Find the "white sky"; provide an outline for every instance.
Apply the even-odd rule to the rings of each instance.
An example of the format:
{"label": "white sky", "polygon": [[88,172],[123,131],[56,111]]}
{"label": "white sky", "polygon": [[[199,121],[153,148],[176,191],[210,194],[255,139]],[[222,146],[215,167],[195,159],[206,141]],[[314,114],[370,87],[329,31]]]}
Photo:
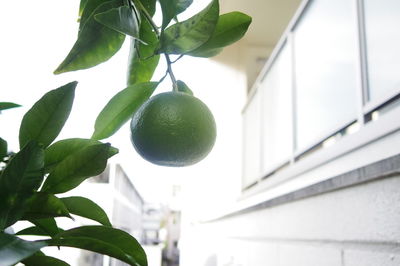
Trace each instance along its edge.
{"label": "white sky", "polygon": [[[111,97],[121,90],[125,88],[128,51],[128,41],[119,53],[107,62],[91,69],[56,75],[51,74],[67,54],[76,40],[78,23],[76,23],[79,0],[48,0],[34,1],[22,0],[20,1],[5,1],[2,5],[2,14],[0,18],[0,53],[1,101],[9,101],[21,104],[23,108],[5,111],[0,116],[0,136],[8,141],[10,149],[17,151],[19,125],[23,115],[44,93],[75,80],[79,82],[76,93],[73,109],[69,119],[58,139],[75,137],[90,138],[93,131],[94,122],[98,114]],[[113,161],[119,161],[144,198],[149,201],[164,201],[170,193],[171,184],[180,183],[182,179],[188,180],[188,176],[196,176],[200,178],[210,173],[212,167],[223,164],[220,159],[223,153],[217,152],[193,167],[179,168],[158,167],[143,160],[136,154],[129,140],[128,123],[113,137],[108,140],[114,146],[120,149],[120,154],[114,157]],[[233,142],[230,137],[235,138],[235,142],[239,145],[237,132],[226,130],[226,137],[220,137],[224,134],[223,125],[238,125],[242,101],[231,97],[230,101],[238,107],[233,119],[229,117],[228,105],[223,104],[216,98],[226,94],[221,90],[215,94],[211,84],[221,88],[218,82],[226,84],[225,80],[206,79],[202,76],[205,68],[213,71],[209,60],[184,58],[174,72],[193,89],[196,95],[206,103],[214,113],[219,129],[216,147],[220,146],[219,150],[226,150]],[[165,71],[161,65],[155,80],[159,79]],[[202,7],[207,3],[197,0],[195,4]],[[157,92],[170,87],[168,81]],[[209,88],[202,90],[196,89],[205,83]],[[224,121],[217,121],[220,113]],[[194,69],[193,66],[203,67],[199,70]],[[231,80],[231,84],[237,84],[237,80]],[[218,111],[221,107],[226,109]]]}

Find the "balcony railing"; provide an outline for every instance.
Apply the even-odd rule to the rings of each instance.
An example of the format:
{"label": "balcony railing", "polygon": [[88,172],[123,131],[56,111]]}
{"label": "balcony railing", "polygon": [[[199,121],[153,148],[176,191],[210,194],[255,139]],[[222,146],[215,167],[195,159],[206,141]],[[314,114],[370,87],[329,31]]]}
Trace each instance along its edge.
{"label": "balcony railing", "polygon": [[[400,128],[400,31],[397,26],[400,22],[400,2],[396,0],[305,0],[302,4],[277,45],[250,92],[248,102],[243,110],[244,149],[243,188],[248,188],[281,171],[286,171],[286,178],[311,169],[316,166],[368,143]],[[304,163],[305,158],[319,152],[318,156]]]}

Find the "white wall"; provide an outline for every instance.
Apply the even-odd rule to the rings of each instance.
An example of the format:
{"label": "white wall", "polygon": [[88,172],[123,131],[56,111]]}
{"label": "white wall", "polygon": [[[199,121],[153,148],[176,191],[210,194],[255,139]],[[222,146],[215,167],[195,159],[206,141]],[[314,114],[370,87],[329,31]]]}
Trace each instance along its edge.
{"label": "white wall", "polygon": [[[235,201],[240,194],[241,183],[240,179],[241,175],[242,123],[241,108],[244,104],[246,96],[246,81],[240,60],[241,47],[238,45],[227,48],[225,53],[218,57],[218,61],[207,59],[199,59],[191,62],[196,64],[196,74],[188,78],[188,84],[194,92],[196,96],[205,102],[212,111],[216,121],[217,129],[217,137],[215,145],[210,154],[202,161],[194,166],[178,169],[177,174],[182,177],[182,204],[186,217],[203,217],[213,213],[219,213],[222,206]],[[186,68],[190,66],[183,61],[180,65],[176,65],[176,70],[179,74],[180,67]],[[224,191],[224,197],[220,194],[222,187]],[[227,182],[231,185],[226,186]]]}
{"label": "white wall", "polygon": [[[181,266],[326,266],[373,266],[400,265],[400,170],[388,177],[384,173],[373,181],[366,182],[324,193],[251,212],[237,214],[233,217],[210,221],[209,217],[216,217],[255,205],[325,181],[331,178],[399,154],[400,140],[399,120],[400,107],[398,106],[377,120],[366,124],[357,132],[341,137],[331,146],[310,152],[297,161],[293,160],[291,165],[278,171],[245,192],[233,197],[232,184],[237,184],[237,174],[222,173],[218,178],[221,183],[210,182],[210,176],[204,177],[203,183],[193,182],[187,187],[183,220],[181,247]],[[239,53],[230,53],[230,57],[235,58]],[[233,161],[232,166],[237,167]],[[250,65],[237,60],[245,65]]]}
{"label": "white wall", "polygon": [[244,71],[246,63],[239,61],[242,56],[242,46],[238,44],[225,48],[224,52],[215,59],[199,59],[196,64],[198,70],[197,75],[188,79],[189,85],[194,91],[196,96],[205,101],[213,113],[217,124],[217,139],[213,150],[207,158],[193,167],[179,169],[180,175],[186,175],[182,180],[182,231],[179,243],[182,259],[190,258],[190,264],[200,251],[193,248],[192,243],[185,240],[191,239],[192,230],[191,225],[194,221],[198,221],[218,214],[227,205],[233,204],[240,195],[241,189],[242,145],[242,108],[246,99],[247,80]]}
{"label": "white wall", "polygon": [[[299,200],[213,222],[202,223],[198,220],[186,225],[182,241],[185,247],[181,262],[183,266],[262,266],[266,265],[279,266],[331,266],[389,266],[400,265],[400,203],[400,174],[370,182]],[[263,199],[269,199],[322,181],[383,159],[399,154],[400,140],[400,131],[396,131],[375,141],[297,176],[278,182],[271,177],[271,186],[265,186],[263,191],[237,201],[236,206],[250,206]],[[224,196],[222,188],[220,196]]]}

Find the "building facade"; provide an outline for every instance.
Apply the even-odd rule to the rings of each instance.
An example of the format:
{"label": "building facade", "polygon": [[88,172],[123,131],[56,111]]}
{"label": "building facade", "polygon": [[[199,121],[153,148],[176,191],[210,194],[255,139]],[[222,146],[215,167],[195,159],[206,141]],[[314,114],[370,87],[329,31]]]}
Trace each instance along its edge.
{"label": "building facade", "polygon": [[[87,179],[78,187],[65,194],[67,196],[82,196],[90,199],[101,207],[106,213],[113,227],[123,230],[135,237],[141,243],[144,235],[143,220],[143,210],[145,202],[131,180],[119,164],[112,163],[107,165],[105,171],[100,175]],[[59,258],[66,261],[73,266],[101,266],[103,265],[114,266],[127,265],[116,259],[89,251],[65,247],[59,249],[55,247],[50,247],[45,250],[46,254]],[[67,219],[62,219],[58,220],[58,225],[62,228],[66,229],[80,226],[97,224],[96,222],[79,216],[74,216],[75,220]],[[149,266],[159,266],[161,263],[161,258],[158,263],[149,264]],[[157,252],[153,252],[153,256],[157,256]]]}
{"label": "building facade", "polygon": [[240,195],[230,207],[218,213],[214,218],[192,223],[183,234],[186,247],[191,242],[198,251],[195,257],[186,256],[183,249],[181,265],[228,266],[389,266],[400,265],[400,32],[400,1],[394,0],[303,0],[250,90],[243,112],[243,161],[242,184]]}

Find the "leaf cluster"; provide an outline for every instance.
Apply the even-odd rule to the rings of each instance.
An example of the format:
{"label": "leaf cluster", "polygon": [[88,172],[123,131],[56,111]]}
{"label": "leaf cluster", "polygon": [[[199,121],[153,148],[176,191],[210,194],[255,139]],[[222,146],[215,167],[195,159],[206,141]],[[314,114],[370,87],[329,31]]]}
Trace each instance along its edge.
{"label": "leaf cluster", "polygon": [[132,84],[130,75],[142,76],[142,71],[136,70],[145,68],[146,79],[143,81],[149,81],[157,65],[158,55],[162,53],[208,57],[218,54],[224,47],[233,43],[243,37],[251,22],[251,17],[240,12],[231,12],[220,16],[218,0],[212,0],[210,4],[201,11],[187,20],[178,22],[178,15],[183,12],[191,5],[193,0],[159,0],[162,14],[162,25],[157,27],[152,18],[155,12],[156,0],[114,0],[110,1],[98,0],[81,0],[79,35],[68,55],[55,71],[56,74],[89,68],[106,61],[119,51],[127,35],[133,40],[131,46],[132,53],[128,78],[128,84]]}
{"label": "leaf cluster", "polygon": [[[113,228],[105,212],[95,202],[83,197],[61,197],[57,194],[66,192],[78,186],[88,178],[102,173],[107,165],[107,160],[118,152],[116,148],[100,141],[111,136],[129,120],[140,106],[153,94],[159,84],[168,74],[171,78],[174,90],[194,95],[186,83],[174,76],[171,65],[184,56],[209,57],[219,54],[226,46],[237,41],[243,37],[251,22],[251,17],[239,12],[220,14],[218,0],[212,0],[203,10],[183,21],[179,21],[179,15],[191,6],[193,0],[81,0],[79,8],[79,29],[76,41],[66,57],[56,69],[55,74],[91,68],[110,59],[119,51],[127,37],[131,40],[127,71],[127,87],[119,92],[110,100],[97,117],[91,139],[74,138],[55,141],[69,116],[73,103],[77,82],[72,82],[46,93],[24,116],[20,125],[19,138],[20,150],[16,153],[9,153],[6,140],[0,139],[0,266],[11,265],[21,262],[26,265],[69,265],[65,262],[48,256],[39,250],[46,246],[66,246],[89,250],[116,258],[131,265],[147,266],[146,254],[138,242],[126,232]],[[57,217],[71,217],[77,215],[96,221],[99,225],[77,227],[69,230],[64,230],[57,225]],[[158,81],[151,81],[161,57],[165,57],[167,64],[166,75]],[[12,225],[21,220],[28,221],[33,225],[14,234],[7,233]],[[163,21],[157,26],[153,19],[158,1]],[[14,103],[0,102],[0,111],[20,106]],[[42,238],[36,241],[27,241],[19,236],[34,235]],[[172,61],[169,56],[177,56],[176,60]]]}
{"label": "leaf cluster", "polygon": [[[178,60],[184,56],[209,57],[217,55],[227,46],[241,39],[245,34],[251,22],[251,16],[236,11],[220,15],[218,0],[212,0],[203,10],[183,21],[178,21],[178,16],[191,6],[193,0],[158,0],[162,16],[162,24],[157,26],[153,19],[156,9],[156,0],[81,0],[78,38],[66,57],[53,73],[57,74],[90,68],[106,61],[119,51],[126,37],[130,38],[130,52],[127,71],[127,88],[115,95],[105,107],[97,118],[93,135],[93,139],[102,139],[110,137],[129,119],[142,103],[152,95],[158,84],[151,81],[162,55],[166,56],[168,67],[167,72],[171,77],[175,91],[180,89],[172,71],[169,55],[176,55]],[[162,77],[158,82],[164,81]]]}
{"label": "leaf cluster", "polygon": [[[0,160],[2,164],[0,179],[0,265],[13,265],[20,262],[26,265],[68,265],[67,263],[46,255],[39,250],[46,246],[65,246],[85,249],[114,257],[132,265],[147,266],[147,260],[144,251],[138,242],[126,232],[113,228],[104,210],[91,200],[81,196],[60,197],[56,194],[67,192],[76,187],[89,177],[95,176],[103,172],[107,164],[108,159],[118,153],[117,149],[106,143],[93,139],[74,138],[61,140],[54,142],[62,129],[71,111],[77,82],[72,82],[47,93],[30,108],[24,116],[20,125],[19,136],[20,151],[14,154],[8,152],[7,141],[0,138]],[[72,214],[96,221],[99,225],[77,227],[69,230],[64,230],[57,225],[56,217],[67,217],[73,219]],[[7,233],[10,227],[18,221],[28,221],[33,225],[13,234]],[[0,105],[0,111],[20,106],[16,104],[3,102]],[[36,235],[42,239],[35,241],[27,241],[20,237],[25,235]]]}

